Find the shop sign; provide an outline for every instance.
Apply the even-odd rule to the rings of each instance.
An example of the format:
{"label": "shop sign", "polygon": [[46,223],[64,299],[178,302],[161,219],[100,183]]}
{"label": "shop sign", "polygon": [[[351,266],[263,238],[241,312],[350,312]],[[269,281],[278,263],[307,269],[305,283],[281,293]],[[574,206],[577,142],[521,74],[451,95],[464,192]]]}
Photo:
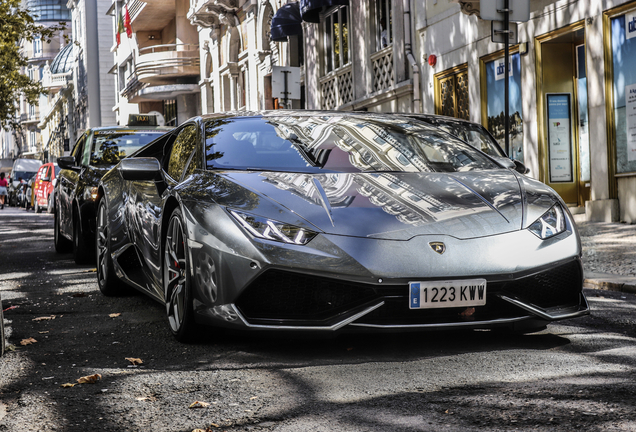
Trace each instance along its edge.
{"label": "shop sign", "polygon": [[630,39],[636,37],[636,12],[625,13],[625,31],[626,39]]}

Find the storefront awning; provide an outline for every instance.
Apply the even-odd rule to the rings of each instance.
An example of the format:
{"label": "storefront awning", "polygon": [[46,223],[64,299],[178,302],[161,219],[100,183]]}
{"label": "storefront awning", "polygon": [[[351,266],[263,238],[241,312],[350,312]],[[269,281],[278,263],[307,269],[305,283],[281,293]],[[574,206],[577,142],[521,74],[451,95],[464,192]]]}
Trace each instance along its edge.
{"label": "storefront awning", "polygon": [[339,5],[349,5],[349,0],[300,0],[300,4],[301,14],[302,20],[307,22],[318,23],[320,22],[320,13],[323,7],[329,7]]}
{"label": "storefront awning", "polygon": [[300,7],[298,3],[288,3],[279,8],[272,19],[271,26],[271,40],[277,42],[286,42],[288,36],[297,35],[302,35],[302,21],[300,11]]}

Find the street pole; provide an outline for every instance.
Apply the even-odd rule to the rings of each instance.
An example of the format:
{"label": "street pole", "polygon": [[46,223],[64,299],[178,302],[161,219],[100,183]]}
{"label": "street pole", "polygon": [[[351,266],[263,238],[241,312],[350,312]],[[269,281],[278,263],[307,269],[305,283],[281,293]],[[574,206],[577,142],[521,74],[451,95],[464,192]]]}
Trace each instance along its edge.
{"label": "street pole", "polygon": [[510,129],[509,120],[509,39],[510,35],[509,30],[509,0],[504,0],[504,28],[505,50],[505,66],[504,70],[505,82],[504,86],[505,90],[504,100],[505,106],[504,112],[505,118],[505,150],[510,157],[511,153],[509,138],[509,127]]}

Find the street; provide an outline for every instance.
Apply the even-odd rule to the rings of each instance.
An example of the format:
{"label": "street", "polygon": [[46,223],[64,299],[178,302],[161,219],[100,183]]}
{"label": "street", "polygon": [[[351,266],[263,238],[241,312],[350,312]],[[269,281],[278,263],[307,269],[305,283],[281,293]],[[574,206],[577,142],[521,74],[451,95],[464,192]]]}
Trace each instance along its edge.
{"label": "street", "polygon": [[[9,339],[9,350],[0,360],[0,431],[226,431],[451,431],[574,430],[597,431],[636,431],[636,295],[623,292],[585,289],[592,311],[590,316],[549,325],[546,331],[525,336],[492,331],[344,334],[332,337],[262,333],[228,333],[207,327],[195,344],[180,344],[171,337],[163,307],[144,295],[132,293],[123,297],[105,297],[100,293],[95,278],[95,265],[76,266],[70,254],[58,255],[53,248],[53,216],[6,207],[0,211],[0,290]],[[82,376],[95,383],[77,383]]]}

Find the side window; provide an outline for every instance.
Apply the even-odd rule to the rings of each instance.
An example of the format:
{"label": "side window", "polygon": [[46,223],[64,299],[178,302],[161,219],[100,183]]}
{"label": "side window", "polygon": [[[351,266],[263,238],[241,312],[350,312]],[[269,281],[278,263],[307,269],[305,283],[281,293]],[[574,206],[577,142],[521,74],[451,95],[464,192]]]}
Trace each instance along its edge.
{"label": "side window", "polygon": [[[182,129],[173,144],[170,154],[167,171],[168,175],[177,181],[181,179],[191,155],[196,147],[197,137],[197,129],[195,125],[188,125]],[[188,175],[196,168],[196,163],[188,165]]]}

